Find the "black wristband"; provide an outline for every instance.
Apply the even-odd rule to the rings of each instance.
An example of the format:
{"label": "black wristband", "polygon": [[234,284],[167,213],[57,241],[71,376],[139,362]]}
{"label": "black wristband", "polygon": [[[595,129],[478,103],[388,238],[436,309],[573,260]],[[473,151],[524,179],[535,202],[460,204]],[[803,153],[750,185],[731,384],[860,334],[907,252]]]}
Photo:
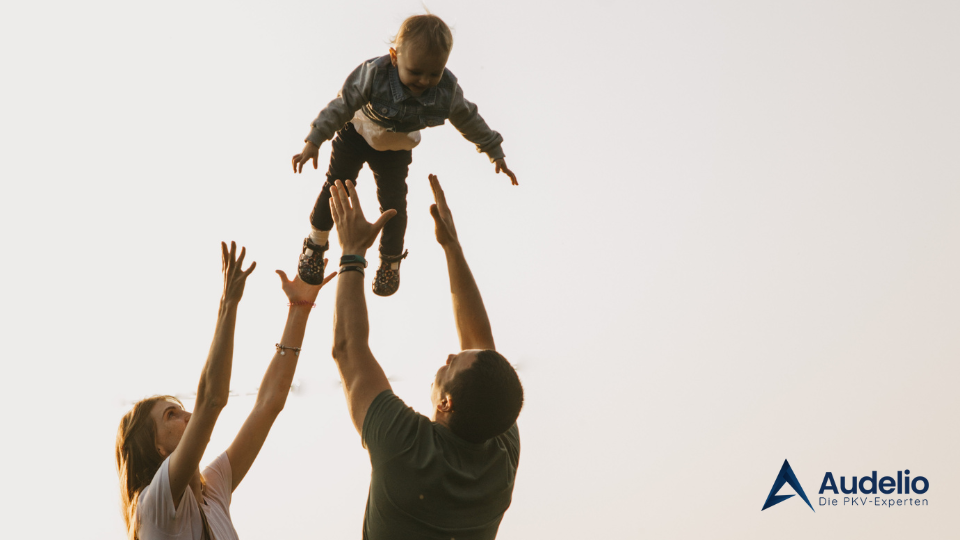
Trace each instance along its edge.
{"label": "black wristband", "polygon": [[355,271],[360,272],[361,276],[365,276],[363,268],[359,266],[341,266],[338,273],[342,274],[346,272]]}
{"label": "black wristband", "polygon": [[343,255],[340,260],[340,265],[342,266],[348,264],[361,263],[363,266],[363,268],[366,268],[368,263],[362,256],[358,255]]}

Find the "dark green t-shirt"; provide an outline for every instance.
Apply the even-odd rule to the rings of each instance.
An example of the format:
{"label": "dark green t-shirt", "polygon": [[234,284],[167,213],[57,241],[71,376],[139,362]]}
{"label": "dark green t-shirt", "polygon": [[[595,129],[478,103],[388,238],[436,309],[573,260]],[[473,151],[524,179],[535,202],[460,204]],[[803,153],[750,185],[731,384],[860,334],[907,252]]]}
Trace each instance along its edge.
{"label": "dark green t-shirt", "polygon": [[441,425],[407,407],[390,389],[376,396],[368,411],[362,429],[362,440],[371,457],[372,475],[363,528],[363,538],[369,540],[417,539],[458,540],[494,540],[504,512],[510,505],[519,458],[519,432],[516,424],[503,434],[480,444],[470,443],[458,437]]}

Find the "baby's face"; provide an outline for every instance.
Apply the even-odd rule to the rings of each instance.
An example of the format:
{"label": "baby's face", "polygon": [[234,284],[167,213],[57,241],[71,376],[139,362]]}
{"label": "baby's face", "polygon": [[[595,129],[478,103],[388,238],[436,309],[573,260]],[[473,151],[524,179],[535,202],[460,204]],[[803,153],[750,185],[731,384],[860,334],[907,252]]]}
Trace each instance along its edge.
{"label": "baby's face", "polygon": [[448,58],[448,54],[425,53],[414,47],[401,48],[399,53],[391,47],[390,52],[392,62],[398,69],[400,81],[409,89],[412,95],[419,96],[429,89],[437,85],[440,81]]}

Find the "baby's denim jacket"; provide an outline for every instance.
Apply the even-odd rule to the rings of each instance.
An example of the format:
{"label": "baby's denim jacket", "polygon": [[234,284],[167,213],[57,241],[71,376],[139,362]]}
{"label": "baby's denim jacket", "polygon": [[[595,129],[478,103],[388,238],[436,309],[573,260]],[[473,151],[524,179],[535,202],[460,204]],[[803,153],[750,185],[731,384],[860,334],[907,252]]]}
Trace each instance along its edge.
{"label": "baby's denim jacket", "polygon": [[412,96],[400,80],[397,68],[393,66],[389,55],[365,61],[349,75],[337,97],[328,104],[311,124],[312,129],[305,139],[319,146],[325,141],[332,139],[336,132],[352,119],[357,110],[361,111],[365,116],[388,131],[407,132],[443,125],[446,119],[467,139],[475,144],[479,152],[486,152],[491,161],[504,157],[501,135],[490,128],[479,114],[476,105],[464,99],[462,90],[452,72],[445,68],[439,84],[417,97]]}

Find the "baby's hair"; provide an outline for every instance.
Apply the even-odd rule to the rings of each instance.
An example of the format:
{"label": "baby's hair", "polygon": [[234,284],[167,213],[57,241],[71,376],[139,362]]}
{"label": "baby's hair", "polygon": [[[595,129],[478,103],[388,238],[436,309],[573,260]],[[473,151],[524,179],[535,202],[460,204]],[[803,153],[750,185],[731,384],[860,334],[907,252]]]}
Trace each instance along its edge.
{"label": "baby's hair", "polygon": [[438,16],[427,14],[411,16],[404,20],[393,42],[397,47],[399,53],[403,46],[415,47],[426,53],[434,53],[449,54],[453,45],[453,38],[449,27]]}

